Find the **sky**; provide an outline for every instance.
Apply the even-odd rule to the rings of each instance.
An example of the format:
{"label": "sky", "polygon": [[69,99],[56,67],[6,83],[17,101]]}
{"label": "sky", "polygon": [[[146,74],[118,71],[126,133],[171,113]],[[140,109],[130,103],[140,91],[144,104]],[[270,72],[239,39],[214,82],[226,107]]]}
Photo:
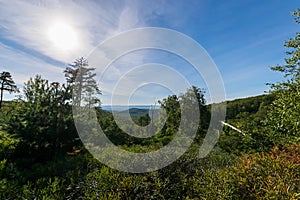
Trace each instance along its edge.
{"label": "sky", "polygon": [[[50,81],[65,82],[63,70],[78,57],[86,57],[91,67],[96,68],[98,86],[102,92],[101,100],[104,106],[112,103],[116,105],[139,104],[139,105],[152,104],[156,101],[174,93],[181,92],[185,81],[206,91],[207,102],[214,102],[206,80],[216,77],[202,77],[189,62],[173,52],[168,52],[158,49],[143,49],[125,53],[121,56],[112,60],[108,66],[100,66],[105,60],[113,59],[111,55],[101,55],[101,45],[110,39],[136,28],[154,27],[170,29],[182,34],[192,39],[204,48],[217,68],[223,81],[227,100],[263,94],[270,89],[265,83],[274,83],[283,80],[282,74],[270,70],[270,66],[284,63],[285,53],[284,42],[295,35],[299,29],[299,25],[295,24],[291,15],[292,11],[300,7],[300,2],[296,0],[283,1],[279,0],[228,0],[224,1],[214,0],[110,0],[86,0],[71,0],[67,1],[59,0],[34,0],[12,1],[0,0],[0,72],[9,70],[19,88],[23,87],[24,83],[37,74]],[[136,44],[140,38],[131,37],[115,45],[113,50],[121,49],[121,45]],[[14,95],[5,94],[4,99],[12,99]],[[178,52],[182,41],[178,41],[177,45]],[[171,38],[165,37],[166,42]]]}

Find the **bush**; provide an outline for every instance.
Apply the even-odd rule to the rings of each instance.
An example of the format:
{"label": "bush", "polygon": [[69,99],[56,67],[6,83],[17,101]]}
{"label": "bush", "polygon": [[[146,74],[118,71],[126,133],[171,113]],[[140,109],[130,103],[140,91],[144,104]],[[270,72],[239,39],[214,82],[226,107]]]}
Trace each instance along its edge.
{"label": "bush", "polygon": [[[207,178],[209,187],[206,191],[212,191],[211,193],[216,195],[220,191],[229,191],[227,198],[240,199],[298,199],[300,196],[300,173],[299,168],[300,162],[299,158],[300,148],[300,144],[296,144],[282,148],[275,147],[268,153],[258,153],[251,155],[245,155],[241,158],[239,163],[232,167],[220,169],[215,173],[212,174]],[[224,196],[220,195],[218,199],[226,199]]]}

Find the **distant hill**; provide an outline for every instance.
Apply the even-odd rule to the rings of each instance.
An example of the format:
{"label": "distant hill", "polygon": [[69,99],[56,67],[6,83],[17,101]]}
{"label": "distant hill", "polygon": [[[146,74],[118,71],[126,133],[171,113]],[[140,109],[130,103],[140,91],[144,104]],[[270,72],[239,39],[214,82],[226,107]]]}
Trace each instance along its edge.
{"label": "distant hill", "polygon": [[128,111],[129,111],[129,112],[132,118],[133,117],[139,117],[143,116],[147,114],[149,114],[149,109],[133,108],[128,109],[130,110],[126,110],[117,112],[118,114],[123,115],[127,115]]}
{"label": "distant hill", "polygon": [[236,118],[238,114],[245,113],[254,114],[265,115],[267,110],[267,106],[268,106],[272,103],[274,99],[274,95],[270,94],[264,94],[266,95],[262,95],[251,97],[246,98],[231,100],[233,101],[227,101],[227,109],[226,118],[228,119],[232,119]]}

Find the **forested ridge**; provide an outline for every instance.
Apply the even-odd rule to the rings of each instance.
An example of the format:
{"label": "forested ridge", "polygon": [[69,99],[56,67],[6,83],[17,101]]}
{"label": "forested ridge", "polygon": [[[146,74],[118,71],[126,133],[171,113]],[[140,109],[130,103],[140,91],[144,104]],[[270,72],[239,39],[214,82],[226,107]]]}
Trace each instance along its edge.
{"label": "forested ridge", "polygon": [[[286,77],[282,82],[271,84],[269,94],[228,101],[226,122],[242,131],[242,133],[234,130],[228,126],[224,126],[218,142],[206,158],[198,158],[198,152],[209,125],[211,114],[211,106],[206,103],[204,91],[194,85],[181,95],[171,95],[159,101],[160,106],[167,112],[167,119],[161,130],[151,137],[146,139],[133,137],[123,132],[115,122],[112,113],[101,109],[101,89],[96,85],[94,68],[88,64],[88,59],[78,58],[64,70],[67,83],[50,82],[44,77],[37,75],[26,82],[22,91],[17,99],[10,101],[4,101],[3,92],[19,92],[13,79],[13,72],[2,72],[0,78],[1,89],[0,118],[0,199],[7,199],[300,199],[300,193],[300,46],[300,32],[286,42],[287,52],[285,64],[272,67],[272,70],[281,72]],[[188,103],[191,95],[195,95],[201,116],[197,124],[198,130],[192,145],[184,155],[167,167],[151,172],[138,174],[121,172],[108,167],[97,160],[87,151],[80,139],[75,127],[72,110],[72,105],[82,108],[93,109],[105,134],[115,145],[132,152],[147,152],[159,149],[172,141],[180,122],[180,103]],[[138,126],[147,126],[151,119],[149,114],[131,116]],[[300,24],[300,9],[293,12],[296,23]],[[160,125],[159,116],[155,125]],[[124,116],[123,121],[129,120]]]}

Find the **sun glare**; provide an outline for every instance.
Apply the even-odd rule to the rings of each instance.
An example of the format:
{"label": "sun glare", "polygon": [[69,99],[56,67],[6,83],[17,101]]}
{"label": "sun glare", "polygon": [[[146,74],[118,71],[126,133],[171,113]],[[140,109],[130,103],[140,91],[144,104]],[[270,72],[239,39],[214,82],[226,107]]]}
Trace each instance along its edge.
{"label": "sun glare", "polygon": [[78,40],[77,35],[74,29],[69,25],[65,23],[56,23],[49,27],[48,34],[49,39],[53,44],[54,46],[62,50],[66,50],[64,51],[75,49],[78,45]]}

